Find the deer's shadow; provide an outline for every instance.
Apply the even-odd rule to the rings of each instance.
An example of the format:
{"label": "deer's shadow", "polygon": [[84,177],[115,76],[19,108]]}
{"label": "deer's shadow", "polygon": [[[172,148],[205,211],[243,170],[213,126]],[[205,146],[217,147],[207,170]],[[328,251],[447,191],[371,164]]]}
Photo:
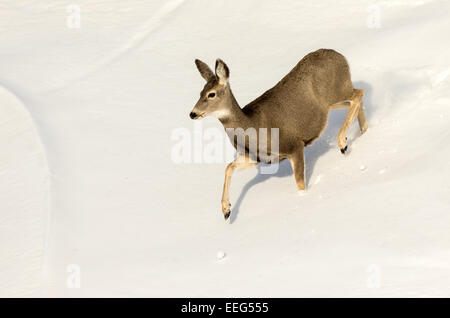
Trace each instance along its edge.
{"label": "deer's shadow", "polygon": [[[318,140],[317,140],[310,146],[305,149],[305,173],[307,188],[308,186],[316,163],[319,157],[331,150],[338,151],[337,142],[337,136],[347,114],[347,110],[339,110],[337,111],[331,111],[329,114],[327,127]],[[240,206],[249,190],[254,186],[267,180],[274,177],[282,178],[290,176],[293,176],[293,171],[291,166],[289,160],[283,160],[279,165],[278,170],[273,174],[267,174],[261,173],[261,165],[258,166],[258,174],[252,179],[245,184],[238,198],[234,204],[232,204],[232,212],[230,216],[230,223],[233,223],[237,218],[240,211]],[[370,127],[370,119],[373,114],[372,93],[372,87],[369,83],[363,82],[354,82],[354,87],[360,89],[364,89],[364,96],[363,100],[366,117]],[[351,139],[348,140],[349,148],[348,153],[351,153]],[[332,146],[329,141],[333,139],[334,137],[336,141]]]}

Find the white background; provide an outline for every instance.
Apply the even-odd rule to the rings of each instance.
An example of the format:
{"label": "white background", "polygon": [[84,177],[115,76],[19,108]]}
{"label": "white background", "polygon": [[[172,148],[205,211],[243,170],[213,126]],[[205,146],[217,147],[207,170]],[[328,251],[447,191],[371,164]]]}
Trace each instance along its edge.
{"label": "white background", "polygon": [[[24,161],[0,159],[0,189],[10,189],[15,194],[0,193],[0,293],[7,296],[182,296],[250,296],[450,296],[450,163],[449,8],[449,1],[404,0],[382,1],[180,1],[55,1],[5,0],[0,3],[0,84],[4,89],[0,118],[1,159],[8,153]],[[275,176],[259,175],[257,169],[236,173],[232,181],[230,197],[233,212],[230,225],[222,220],[220,201],[225,163],[175,164],[171,156],[174,129],[185,128],[192,132],[194,125],[188,116],[204,83],[195,67],[194,58],[200,58],[212,66],[219,56],[230,66],[232,90],[242,107],[279,81],[305,54],[320,48],[332,48],[347,56],[356,88],[363,88],[369,130],[361,137],[355,122],[349,134],[349,153],[343,157],[337,148],[337,133],[345,117],[345,110],[331,113],[327,130],[306,152],[307,194],[298,196],[290,164],[284,162]],[[3,138],[13,129],[3,120],[23,107],[14,127],[27,124],[17,139]],[[80,28],[74,27],[71,3],[80,7]],[[204,119],[203,128],[221,126],[215,118]],[[218,250],[227,253],[223,260],[216,259]]]}

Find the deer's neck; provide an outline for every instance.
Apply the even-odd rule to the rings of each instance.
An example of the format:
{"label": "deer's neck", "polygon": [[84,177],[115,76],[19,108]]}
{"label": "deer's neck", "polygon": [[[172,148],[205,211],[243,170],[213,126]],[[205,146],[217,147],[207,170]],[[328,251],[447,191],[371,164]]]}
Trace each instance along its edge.
{"label": "deer's neck", "polygon": [[228,106],[228,109],[226,113],[223,117],[219,118],[221,122],[225,129],[228,128],[242,128],[246,129],[248,125],[248,118],[243,111],[239,105],[231,91],[230,92],[230,102]]}

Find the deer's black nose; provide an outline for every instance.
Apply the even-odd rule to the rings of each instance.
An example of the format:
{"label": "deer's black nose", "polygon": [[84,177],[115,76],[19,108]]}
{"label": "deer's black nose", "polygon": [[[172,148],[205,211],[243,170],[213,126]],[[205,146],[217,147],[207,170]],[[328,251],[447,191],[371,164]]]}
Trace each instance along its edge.
{"label": "deer's black nose", "polygon": [[193,119],[197,117],[196,113],[192,112],[191,112],[189,116],[190,116],[191,119]]}

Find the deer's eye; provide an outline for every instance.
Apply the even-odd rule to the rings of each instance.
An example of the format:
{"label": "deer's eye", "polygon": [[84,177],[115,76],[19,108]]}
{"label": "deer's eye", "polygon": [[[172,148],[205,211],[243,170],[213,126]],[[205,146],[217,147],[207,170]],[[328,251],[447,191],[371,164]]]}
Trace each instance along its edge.
{"label": "deer's eye", "polygon": [[213,92],[212,92],[208,94],[208,98],[212,99],[213,98],[217,95]]}

